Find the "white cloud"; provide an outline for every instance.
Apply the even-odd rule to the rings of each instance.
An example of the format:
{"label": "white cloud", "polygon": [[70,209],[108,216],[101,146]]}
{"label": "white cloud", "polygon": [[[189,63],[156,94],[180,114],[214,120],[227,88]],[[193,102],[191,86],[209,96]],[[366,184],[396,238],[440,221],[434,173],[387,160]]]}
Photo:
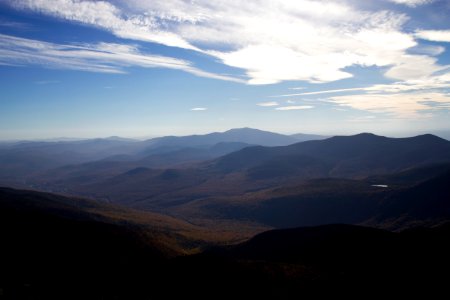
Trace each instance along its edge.
{"label": "white cloud", "polygon": [[194,111],[205,111],[208,109],[204,107],[194,107],[196,108],[192,108],[189,110]]}
{"label": "white cloud", "polygon": [[[450,108],[450,94],[448,94],[450,87],[450,76],[449,67],[442,72],[438,72],[432,76],[387,84],[377,84],[365,87],[326,90],[274,96],[270,97],[285,97],[315,95],[339,93],[344,93],[347,95],[329,97],[327,101],[343,106],[365,111],[381,113],[388,113],[390,116],[398,118],[414,118],[428,116],[425,111]],[[362,94],[353,94],[353,92],[365,92]]]}
{"label": "white cloud", "polygon": [[177,47],[189,49],[197,49],[191,45],[176,34],[161,29],[154,17],[145,14],[125,16],[125,14],[116,6],[106,1],[66,0],[16,0],[11,2],[12,5],[18,8],[31,10],[61,18],[66,20],[78,22],[98,27],[110,31],[116,35],[123,38],[152,42]]}
{"label": "white cloud", "polygon": [[[105,29],[120,37],[150,42],[197,51],[217,58],[226,65],[241,69],[247,74],[249,84],[269,84],[283,81],[302,80],[312,82],[329,82],[354,76],[346,68],[352,66],[375,66],[388,68],[387,76],[401,80],[422,77],[440,68],[435,60],[427,60],[420,55],[407,55],[407,50],[417,45],[413,35],[403,32],[402,26],[409,18],[403,14],[385,11],[372,12],[360,10],[340,1],[287,0],[283,1],[265,0],[256,1],[162,0],[145,1],[137,0],[116,2],[77,0],[18,0],[11,2],[14,6]],[[420,0],[394,0],[412,6],[423,4],[430,1]],[[413,71],[409,78],[408,73],[417,61],[422,68]],[[202,71],[196,69],[191,72],[203,76]],[[416,62],[409,65],[407,59]]]}
{"label": "white cloud", "polygon": [[278,107],[274,109],[277,110],[284,111],[293,110],[301,110],[310,109],[314,108],[314,106],[306,105],[303,105],[299,106],[288,106]]}
{"label": "white cloud", "polygon": [[407,80],[416,80],[425,79],[437,72],[448,68],[448,66],[441,66],[436,63],[437,59],[436,58],[422,55],[409,55],[405,54],[397,58],[397,63],[385,73],[386,77],[394,79]]}
{"label": "white cloud", "polygon": [[422,92],[418,93],[386,94],[366,94],[354,95],[336,96],[328,98],[330,101],[341,106],[350,107],[354,109],[368,111],[375,113],[386,113],[393,117],[400,118],[419,118],[424,116],[423,113],[438,108],[436,107],[450,109],[450,95],[445,93],[433,92]]}
{"label": "white cloud", "polygon": [[420,30],[416,31],[415,36],[420,39],[438,42],[450,42],[450,30]]}
{"label": "white cloud", "polygon": [[390,1],[399,4],[403,4],[412,7],[414,7],[427,4],[434,2],[434,0],[388,0]]}
{"label": "white cloud", "polygon": [[280,103],[273,101],[269,101],[271,102],[265,102],[257,103],[258,106],[267,107],[271,107],[280,105],[278,104]]}
{"label": "white cloud", "polygon": [[184,71],[199,76],[217,79],[241,82],[241,80],[227,76],[206,72],[192,66],[190,62],[183,60],[170,57],[141,53],[136,46],[110,43],[71,45],[58,44],[0,34],[0,64],[17,66],[30,65],[39,65],[47,68],[79,70],[84,71],[108,73],[125,73],[126,68],[130,67],[153,68],[166,68]]}

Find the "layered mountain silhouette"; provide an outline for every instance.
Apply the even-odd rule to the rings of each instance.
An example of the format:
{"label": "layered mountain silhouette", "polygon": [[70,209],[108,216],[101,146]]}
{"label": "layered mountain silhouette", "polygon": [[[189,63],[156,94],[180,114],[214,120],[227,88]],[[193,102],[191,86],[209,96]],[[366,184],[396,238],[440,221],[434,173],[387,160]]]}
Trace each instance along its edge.
{"label": "layered mountain silhouette", "polygon": [[[195,201],[217,203],[217,198],[234,197],[240,198],[244,194],[288,186],[294,186],[309,180],[329,178],[338,180],[318,181],[316,185],[303,185],[304,192],[320,190],[327,194],[337,186],[342,185],[342,189],[337,194],[348,200],[354,197],[370,197],[371,191],[378,192],[381,188],[372,186],[384,183],[373,181],[394,173],[401,174],[410,170],[450,162],[450,142],[431,135],[426,135],[409,138],[389,138],[368,134],[360,134],[353,136],[344,136],[314,141],[308,141],[280,147],[246,147],[242,149],[209,161],[197,161],[194,153],[204,153],[205,149],[199,150],[194,148],[179,150],[184,156],[177,151],[155,154],[134,162],[101,161],[65,167],[46,172],[30,180],[35,188],[51,191],[66,192],[77,195],[94,197],[146,209],[164,209]],[[208,149],[224,148],[228,150],[246,146],[239,143],[230,144],[223,143]],[[365,178],[372,178],[367,182],[353,182],[344,180],[361,180]],[[427,179],[438,174],[431,168]],[[354,193],[350,196],[351,192],[361,190],[363,194]],[[390,189],[398,186],[390,182]],[[181,207],[176,213],[183,213]],[[205,150],[210,153],[216,150]],[[188,159],[183,161],[179,156]]]}
{"label": "layered mountain silhouette", "polygon": [[220,171],[229,172],[240,169],[248,169],[249,173],[259,177],[266,177],[288,175],[298,172],[303,173],[307,170],[316,171],[324,176],[343,177],[357,177],[401,171],[410,168],[440,162],[448,162],[450,158],[450,142],[434,135],[423,135],[410,138],[390,138],[364,133],[352,136],[338,136],[323,140],[299,143],[288,146],[271,148],[263,147],[250,147],[218,159],[214,164]]}
{"label": "layered mountain silhouette", "polygon": [[[173,136],[155,138],[143,141],[113,137],[101,139],[78,140],[30,141],[4,143],[0,144],[0,182],[12,183],[23,182],[25,178],[35,173],[68,165],[78,164],[103,160],[117,162],[134,162],[134,166],[141,164],[157,167],[210,159],[241,149],[246,146],[253,145],[276,146],[292,144],[301,139],[317,139],[317,136],[301,135],[295,138],[290,136],[248,128],[234,129],[224,132],[218,132],[209,134],[177,137]],[[120,170],[128,168],[126,163]],[[163,154],[167,154],[165,158]]]}
{"label": "layered mountain silhouette", "polygon": [[299,135],[295,137],[249,128],[240,128],[236,129],[232,129],[224,132],[216,132],[203,135],[199,135],[183,136],[179,137],[175,136],[170,136],[152,139],[146,142],[148,145],[148,150],[165,147],[194,147],[212,145],[224,142],[234,142],[265,146],[280,146],[292,144],[298,141],[299,138],[308,139],[308,138],[315,139],[321,138],[320,136]]}

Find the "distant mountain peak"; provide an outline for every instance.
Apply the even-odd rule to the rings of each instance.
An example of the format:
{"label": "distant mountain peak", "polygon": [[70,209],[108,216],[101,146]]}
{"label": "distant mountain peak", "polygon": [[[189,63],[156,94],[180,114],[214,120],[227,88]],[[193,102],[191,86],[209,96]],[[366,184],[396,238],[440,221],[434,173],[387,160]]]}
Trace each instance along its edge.
{"label": "distant mountain peak", "polygon": [[[240,128],[233,128],[226,131],[223,133],[240,132],[268,132],[270,131],[266,131],[258,129],[247,127],[244,127]],[[270,133],[272,133],[271,131]]]}
{"label": "distant mountain peak", "polygon": [[448,141],[438,136],[428,133],[429,134],[424,134],[416,136],[415,138],[422,139],[432,140],[439,141]]}

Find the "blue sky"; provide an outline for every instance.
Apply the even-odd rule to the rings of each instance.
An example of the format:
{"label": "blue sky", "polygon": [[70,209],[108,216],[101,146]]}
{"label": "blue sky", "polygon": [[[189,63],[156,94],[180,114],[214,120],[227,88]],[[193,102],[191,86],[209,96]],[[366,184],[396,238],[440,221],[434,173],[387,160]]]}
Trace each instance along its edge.
{"label": "blue sky", "polygon": [[314,1],[310,0],[211,1],[155,0],[102,1],[60,0],[0,0],[0,139],[33,139],[57,137],[98,137],[116,135],[131,137],[146,137],[172,134],[179,135],[225,130],[240,127],[252,127],[284,133],[350,134],[365,131],[394,136],[410,135],[427,132],[450,132],[450,2],[445,0]]}

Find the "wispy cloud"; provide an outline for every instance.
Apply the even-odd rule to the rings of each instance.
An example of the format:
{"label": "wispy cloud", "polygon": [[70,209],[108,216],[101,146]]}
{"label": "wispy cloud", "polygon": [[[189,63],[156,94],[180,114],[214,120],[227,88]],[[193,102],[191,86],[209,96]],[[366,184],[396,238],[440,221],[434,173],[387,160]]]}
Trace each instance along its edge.
{"label": "wispy cloud", "polygon": [[189,61],[163,56],[142,53],[137,46],[120,44],[108,43],[68,45],[52,43],[0,34],[0,64],[16,66],[35,65],[39,65],[48,68],[77,70],[93,72],[112,73],[126,73],[126,69],[130,67],[153,68],[164,68],[180,70],[199,76],[204,77],[238,82],[242,82],[242,80],[228,76],[207,72],[194,67]]}
{"label": "wispy cloud", "polygon": [[295,96],[314,95],[332,93],[345,92],[354,91],[358,91],[368,89],[366,88],[347,88],[345,89],[338,89],[326,90],[310,92],[295,93],[291,94],[287,94],[271,96],[269,97],[290,97]]}
{"label": "wispy cloud", "polygon": [[0,19],[0,27],[5,27],[15,29],[27,30],[31,29],[31,26],[29,24],[21,22],[12,21]]}
{"label": "wispy cloud", "polygon": [[306,105],[302,105],[300,106],[284,106],[275,108],[275,110],[285,111],[294,110],[301,110],[310,109],[314,108],[314,106]]}
{"label": "wispy cloud", "polygon": [[[441,89],[446,89],[450,88],[450,73],[444,73],[426,78],[416,80],[412,80],[387,84],[377,84],[366,87],[362,87],[338,89],[324,90],[318,91],[287,94],[268,96],[274,98],[282,97],[303,96],[316,95],[338,93],[346,93],[359,91],[363,91],[369,93],[400,93],[416,91],[423,91]],[[447,66],[445,70],[450,68]]]}
{"label": "wispy cloud", "polygon": [[192,108],[189,110],[194,111],[205,111],[208,109],[204,107],[194,107],[196,108]]}
{"label": "wispy cloud", "polygon": [[273,101],[269,101],[271,102],[263,102],[257,103],[258,106],[267,107],[271,107],[280,105],[278,104],[280,103]]}
{"label": "wispy cloud", "polygon": [[331,96],[325,100],[339,105],[340,106],[376,113],[385,113],[394,118],[414,118],[431,116],[425,112],[432,110],[445,109],[450,109],[450,94],[448,94],[450,87],[450,77],[449,66],[441,72],[436,72],[434,75],[420,79],[397,82],[389,84],[377,84],[366,87],[362,87],[326,90],[271,96],[272,97],[312,96],[326,94],[345,94],[338,96]]}
{"label": "wispy cloud", "polygon": [[[440,68],[436,60],[425,55],[411,55],[406,52],[417,45],[414,34],[404,31],[403,26],[409,18],[404,14],[388,11],[365,11],[349,5],[346,1],[315,1],[311,0],[279,1],[266,0],[256,1],[208,1],[166,0],[114,2],[77,0],[10,0],[11,5],[18,8],[35,11],[67,20],[102,28],[122,38],[150,42],[197,51],[217,58],[226,65],[241,69],[246,73],[249,84],[271,84],[283,81],[302,80],[312,82],[329,82],[354,76],[347,69],[351,66],[374,66],[387,68],[386,76],[398,80],[407,80],[427,76]],[[426,0],[392,0],[412,7],[430,2]],[[205,77],[204,71],[192,68],[190,72]]]}
{"label": "wispy cloud", "polygon": [[434,0],[388,0],[390,1],[399,4],[403,4],[412,7],[416,7],[422,5],[428,4],[434,2]]}

